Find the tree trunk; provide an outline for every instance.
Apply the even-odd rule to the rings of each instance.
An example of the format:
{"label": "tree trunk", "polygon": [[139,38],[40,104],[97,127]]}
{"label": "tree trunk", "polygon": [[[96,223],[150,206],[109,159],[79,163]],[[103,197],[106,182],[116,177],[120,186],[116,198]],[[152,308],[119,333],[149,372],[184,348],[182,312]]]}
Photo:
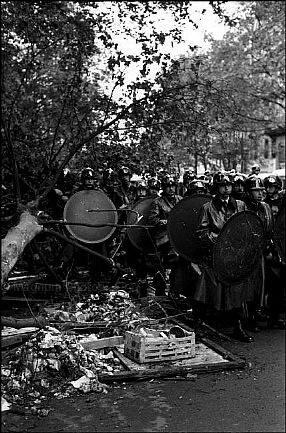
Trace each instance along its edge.
{"label": "tree trunk", "polygon": [[1,285],[2,285],[17,262],[20,256],[23,252],[25,248],[34,237],[42,231],[43,226],[39,225],[35,216],[33,216],[29,211],[24,211],[21,215],[18,225],[10,229],[7,234],[5,238],[1,240],[1,253],[2,257],[1,270]]}

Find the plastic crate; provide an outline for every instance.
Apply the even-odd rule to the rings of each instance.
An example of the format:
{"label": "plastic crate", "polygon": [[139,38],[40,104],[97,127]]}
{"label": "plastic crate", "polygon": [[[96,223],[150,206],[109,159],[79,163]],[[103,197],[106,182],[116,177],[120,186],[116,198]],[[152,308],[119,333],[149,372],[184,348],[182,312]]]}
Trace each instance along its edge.
{"label": "plastic crate", "polygon": [[124,345],[124,354],[130,359],[139,363],[170,361],[182,359],[193,358],[195,357],[195,332],[184,331],[185,336],[177,338],[149,337],[130,331],[126,331]]}
{"label": "plastic crate", "polygon": [[60,285],[59,284],[45,283],[36,283],[30,288],[30,292],[33,294],[38,294],[51,296],[52,295],[60,295],[62,289]]}

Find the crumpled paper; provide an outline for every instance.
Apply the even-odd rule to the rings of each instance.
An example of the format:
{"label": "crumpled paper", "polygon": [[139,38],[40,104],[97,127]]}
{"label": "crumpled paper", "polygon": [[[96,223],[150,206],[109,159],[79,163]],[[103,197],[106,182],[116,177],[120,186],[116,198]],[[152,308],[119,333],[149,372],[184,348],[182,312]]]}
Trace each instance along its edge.
{"label": "crumpled paper", "polygon": [[1,412],[7,411],[10,410],[11,404],[7,402],[7,400],[3,397],[1,395]]}

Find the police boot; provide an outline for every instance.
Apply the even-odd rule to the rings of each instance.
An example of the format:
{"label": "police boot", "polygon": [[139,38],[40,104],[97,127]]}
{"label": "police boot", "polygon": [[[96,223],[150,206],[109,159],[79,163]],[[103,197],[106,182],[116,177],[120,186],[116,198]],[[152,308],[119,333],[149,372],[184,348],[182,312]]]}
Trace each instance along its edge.
{"label": "police boot", "polygon": [[248,334],[247,333],[242,327],[241,320],[237,320],[235,324],[232,336],[235,339],[240,341],[249,343],[254,341],[253,337]]}
{"label": "police boot", "polygon": [[153,285],[155,289],[155,296],[165,296],[167,287],[166,281],[164,277],[160,271],[157,271],[153,278]]}
{"label": "police boot", "polygon": [[280,318],[278,314],[272,313],[270,310],[269,315],[269,317],[267,321],[267,327],[271,329],[280,329],[285,330],[286,328],[286,324],[285,320]]}
{"label": "police boot", "polygon": [[260,332],[261,330],[257,323],[257,316],[256,311],[253,305],[252,304],[248,304],[248,315],[246,325],[246,329],[252,332]]}

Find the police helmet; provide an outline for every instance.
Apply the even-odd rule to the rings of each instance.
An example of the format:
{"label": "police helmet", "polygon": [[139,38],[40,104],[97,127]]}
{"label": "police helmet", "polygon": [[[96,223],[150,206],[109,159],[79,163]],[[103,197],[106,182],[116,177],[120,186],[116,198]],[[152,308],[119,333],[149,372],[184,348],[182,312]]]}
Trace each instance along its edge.
{"label": "police helmet", "polygon": [[136,182],[136,189],[146,189],[146,191],[148,187],[146,182],[143,180],[138,180],[140,181]]}
{"label": "police helmet", "polygon": [[162,189],[166,188],[168,186],[173,186],[177,184],[177,183],[174,178],[170,175],[168,174],[166,174],[162,177],[161,182]]}
{"label": "police helmet", "polygon": [[103,171],[102,178],[103,178],[103,182],[105,182],[111,179],[111,174],[113,173],[113,169],[109,168],[105,168]]}
{"label": "police helmet", "polygon": [[86,179],[95,179],[95,172],[91,167],[87,167],[83,169],[82,170],[80,176],[81,181],[84,181]]}
{"label": "police helmet", "polygon": [[259,177],[255,175],[252,175],[245,180],[245,189],[249,191],[249,190],[258,189],[265,189],[264,187],[263,180]]}
{"label": "police helmet", "polygon": [[252,172],[256,172],[256,171],[260,172],[260,166],[257,164],[255,164],[251,167],[252,171]]}
{"label": "police helmet", "polygon": [[118,173],[118,177],[121,179],[126,176],[130,177],[131,179],[132,175],[131,172],[128,167],[124,166],[123,166],[119,168]]}
{"label": "police helmet", "polygon": [[154,177],[152,177],[147,180],[147,184],[149,188],[154,189],[159,191],[161,187],[161,184],[159,180]]}
{"label": "police helmet", "polygon": [[274,186],[279,190],[283,189],[282,188],[282,180],[278,177],[280,176],[271,175],[269,176],[267,176],[264,180],[264,187],[267,188],[273,186]]}
{"label": "police helmet", "polygon": [[233,180],[231,176],[227,174],[220,172],[216,173],[215,173],[213,177],[213,185],[215,188],[219,186],[229,184],[233,184]]}
{"label": "police helmet", "polygon": [[193,191],[201,190],[206,191],[206,182],[198,178],[193,180],[189,183],[188,189],[190,190]]}
{"label": "police helmet", "polygon": [[243,184],[244,186],[245,180],[246,180],[244,175],[240,173],[236,173],[233,178],[233,181],[234,185],[237,184]]}
{"label": "police helmet", "polygon": [[183,175],[183,185],[186,186],[186,184],[190,181],[194,180],[195,176],[195,174],[189,171],[186,171]]}

